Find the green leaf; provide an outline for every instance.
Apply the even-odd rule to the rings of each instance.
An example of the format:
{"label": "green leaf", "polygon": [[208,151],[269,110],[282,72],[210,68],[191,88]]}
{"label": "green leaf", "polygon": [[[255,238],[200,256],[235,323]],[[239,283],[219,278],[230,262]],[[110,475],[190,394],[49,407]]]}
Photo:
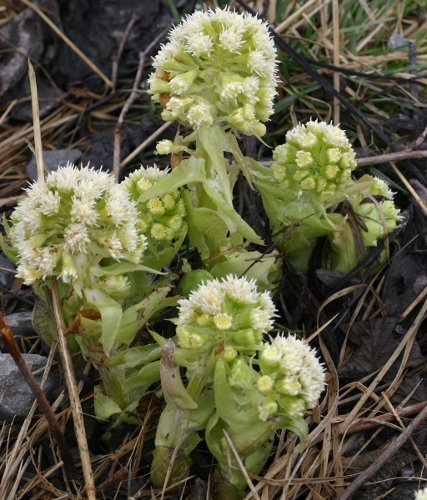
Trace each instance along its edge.
{"label": "green leaf", "polygon": [[[201,148],[205,150],[209,159],[213,166],[217,175],[219,181],[222,188],[222,193],[228,205],[232,208],[232,195],[227,170],[227,164],[223,154],[224,133],[219,127],[214,126],[212,127],[200,127],[197,131],[196,139],[198,150]],[[202,150],[200,154],[204,154]]]}
{"label": "green leaf", "polygon": [[94,406],[95,414],[99,419],[108,420],[114,415],[122,414],[122,410],[116,402],[112,399],[106,395],[100,390],[95,390],[94,397]]}
{"label": "green leaf", "polygon": [[282,416],[279,421],[278,427],[284,428],[289,430],[297,434],[301,442],[301,450],[306,446],[308,435],[308,427],[303,417],[296,417]]}
{"label": "green leaf", "polygon": [[228,228],[231,233],[238,232],[248,240],[255,244],[264,245],[263,241],[255,232],[226,201],[220,194],[207,183],[204,183],[203,186],[207,194],[215,204],[218,214],[227,225]]}
{"label": "green leaf", "polygon": [[148,363],[152,361],[159,360],[161,356],[161,345],[153,344],[142,346],[136,346],[114,355],[108,360],[108,367],[115,367],[121,365],[126,365],[126,368],[132,368],[139,365]]}
{"label": "green leaf", "polygon": [[142,271],[150,273],[159,274],[165,274],[144,265],[135,264],[128,262],[123,261],[104,267],[96,266],[92,266],[90,269],[91,274],[97,277],[119,275],[138,271]]}
{"label": "green leaf", "polygon": [[182,197],[184,200],[186,208],[187,216],[186,218],[188,226],[188,236],[191,243],[196,247],[200,254],[202,259],[208,258],[210,254],[209,246],[205,235],[196,229],[195,225],[196,215],[196,209],[193,203],[194,192],[193,192],[184,188],[181,192]]}
{"label": "green leaf", "polygon": [[228,227],[219,213],[213,210],[206,208],[203,207],[199,208],[194,208],[194,227],[197,231],[201,232],[207,236],[219,240],[225,239],[226,235],[228,231]]}
{"label": "green leaf", "polygon": [[179,250],[186,236],[186,231],[177,242],[176,240],[173,245],[155,254],[145,254],[142,259],[144,264],[152,268],[160,270],[171,263],[174,257]]}
{"label": "green leaf", "polygon": [[[128,308],[123,314],[121,318],[120,327],[116,337],[116,341],[129,345],[133,341],[136,334],[151,318],[154,313],[163,307],[163,301],[171,289],[171,285],[164,284],[140,302]],[[167,302],[165,306],[169,305]]]}
{"label": "green leaf", "polygon": [[191,397],[188,393],[182,381],[179,366],[174,359],[173,354],[175,349],[175,345],[170,339],[162,350],[162,357],[160,367],[161,379],[163,394],[168,405],[174,408],[184,410],[193,410],[199,406]]}
{"label": "green leaf", "polygon": [[119,304],[99,289],[86,288],[83,290],[87,301],[91,304],[101,313],[102,323],[102,334],[100,340],[104,350],[105,355],[109,356],[112,348],[116,340],[116,338],[122,318],[122,310]]}
{"label": "green leaf", "polygon": [[156,383],[160,381],[160,361],[154,361],[147,364],[140,369],[135,373],[126,376],[124,382],[122,386],[123,394],[128,394],[137,388],[139,395],[138,399],[151,385]]}
{"label": "green leaf", "polygon": [[168,176],[160,180],[142,194],[138,200],[138,203],[145,202],[152,198],[162,196],[178,188],[186,185],[190,183],[202,182],[206,179],[205,168],[205,164],[204,160],[191,157],[180,163],[179,167],[175,168]]}
{"label": "green leaf", "polygon": [[[0,246],[3,252],[9,260],[15,264],[19,262],[18,250],[12,246],[10,246],[6,243],[2,234],[0,232]],[[10,228],[4,212],[3,214],[2,222],[7,236],[10,238],[11,226]]]}
{"label": "green leaf", "polygon": [[234,134],[229,132],[224,134],[224,149],[228,152],[232,153],[235,160],[241,169],[243,174],[247,180],[251,188],[254,189],[252,181],[252,177],[251,168],[252,164],[255,160],[245,157],[242,153],[240,149],[236,138]]}

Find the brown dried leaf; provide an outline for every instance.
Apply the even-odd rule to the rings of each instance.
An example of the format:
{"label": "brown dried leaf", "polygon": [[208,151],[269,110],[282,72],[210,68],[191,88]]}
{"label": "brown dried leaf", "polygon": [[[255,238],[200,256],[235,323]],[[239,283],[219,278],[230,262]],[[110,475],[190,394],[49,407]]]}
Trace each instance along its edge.
{"label": "brown dried leaf", "polygon": [[[355,323],[352,327],[349,333],[349,340],[358,346],[349,361],[339,369],[339,375],[352,380],[357,380],[383,367],[388,361],[401,340],[401,336],[395,332],[396,318],[379,318]],[[418,343],[414,342],[407,362],[405,368],[411,368],[416,367],[424,363],[425,359],[421,353]],[[389,371],[389,373],[395,373],[399,368],[401,358],[398,358]]]}

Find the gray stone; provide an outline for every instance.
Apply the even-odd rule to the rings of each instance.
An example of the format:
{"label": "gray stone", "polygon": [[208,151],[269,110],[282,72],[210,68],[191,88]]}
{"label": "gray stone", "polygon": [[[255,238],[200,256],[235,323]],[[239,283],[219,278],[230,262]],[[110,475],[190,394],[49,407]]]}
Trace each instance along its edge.
{"label": "gray stone", "polygon": [[[56,150],[48,151],[43,151],[43,158],[44,162],[48,168],[52,171],[56,171],[59,166],[66,166],[68,162],[74,164],[82,157],[82,152],[78,150],[74,149],[67,150],[65,149],[60,149]],[[27,175],[30,180],[37,180],[37,173],[36,160],[34,156],[31,160],[26,166],[26,171]]]}
{"label": "gray stone", "polygon": [[14,336],[23,336],[23,337],[35,334],[32,323],[32,311],[23,311],[4,316],[3,318],[11,330]]}
{"label": "gray stone", "polygon": [[9,290],[13,283],[15,279],[15,272],[6,271],[9,269],[12,271],[15,271],[16,267],[6,256],[0,255],[0,270],[0,287],[5,290]]}
{"label": "gray stone", "polygon": [[[4,353],[0,353],[0,420],[11,419],[15,417],[26,417],[35,399],[27,383],[23,377],[10,354]],[[47,361],[47,358],[36,354],[22,354],[29,368],[33,373],[40,384]],[[43,387],[45,393],[59,385],[59,373],[51,371]]]}

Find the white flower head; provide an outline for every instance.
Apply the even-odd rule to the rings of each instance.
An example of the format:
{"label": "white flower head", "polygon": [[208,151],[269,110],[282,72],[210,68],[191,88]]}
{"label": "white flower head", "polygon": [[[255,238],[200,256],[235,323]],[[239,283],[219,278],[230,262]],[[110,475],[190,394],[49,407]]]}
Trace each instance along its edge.
{"label": "white flower head", "polygon": [[[252,121],[265,122],[273,112],[273,99],[276,93],[277,77],[277,54],[266,23],[248,14],[242,14],[218,8],[204,12],[198,11],[187,17],[169,33],[170,42],[163,46],[153,62],[155,73],[149,78],[150,90],[154,100],[162,103],[164,110],[162,115],[165,120],[178,120],[183,123],[189,123],[195,128],[208,127],[217,122],[228,122],[231,126],[236,127],[236,120],[229,121],[236,111],[248,104],[259,104],[255,110],[255,115]],[[246,135],[265,133],[265,129],[249,122],[237,127]],[[223,84],[224,76],[230,80]]]}
{"label": "white flower head", "polygon": [[[130,253],[141,250],[143,244],[137,226],[136,209],[127,192],[122,186],[117,185],[110,174],[87,167],[77,168],[69,164],[48,175],[45,181],[37,181],[27,189],[27,197],[22,200],[12,216],[14,223],[11,234],[12,241],[18,250],[21,274],[27,285],[38,279],[44,280],[51,276],[60,276],[64,282],[72,284],[79,280],[79,294],[81,291],[81,283],[86,277],[88,267],[93,260],[99,260],[110,255],[115,258],[133,261],[135,256]],[[74,260],[83,255],[84,265],[76,266]],[[83,268],[85,276],[78,275]],[[129,246],[129,250],[123,247],[124,242]],[[102,241],[106,243],[104,247],[98,243]]]}
{"label": "white flower head", "polygon": [[286,337],[283,335],[279,335],[270,341],[270,343],[266,343],[259,356],[261,373],[269,376],[275,380],[274,388],[277,394],[296,397],[304,401],[307,409],[312,408],[317,402],[324,388],[325,382],[325,378],[324,367],[316,356],[315,351],[302,341],[291,335]]}
{"label": "white flower head", "polygon": [[274,305],[266,293],[259,293],[253,280],[249,281],[244,277],[240,278],[230,275],[220,280],[209,280],[201,285],[189,295],[188,299],[180,300],[178,317],[174,322],[179,325],[195,331],[199,330],[206,338],[205,347],[207,351],[217,348],[219,344],[223,343],[221,350],[228,347],[238,352],[254,352],[262,345],[262,333],[271,330],[275,311]]}
{"label": "white flower head", "polygon": [[281,187],[299,198],[303,192],[311,199],[326,203],[333,198],[336,193],[343,193],[351,178],[351,172],[356,167],[355,154],[344,131],[338,127],[331,124],[311,120],[306,124],[295,127],[286,134],[286,143],[277,147],[273,153],[274,161],[272,165],[273,176]]}

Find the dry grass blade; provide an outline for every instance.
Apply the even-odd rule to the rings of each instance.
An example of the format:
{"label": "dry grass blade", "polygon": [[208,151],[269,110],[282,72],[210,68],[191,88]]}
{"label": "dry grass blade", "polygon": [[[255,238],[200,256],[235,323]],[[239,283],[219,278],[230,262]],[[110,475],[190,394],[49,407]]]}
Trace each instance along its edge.
{"label": "dry grass blade", "polygon": [[139,154],[150,144],[162,133],[175,122],[166,122],[161,126],[142,143],[130,154],[120,163],[120,167],[122,168],[129,163]]}
{"label": "dry grass blade", "polygon": [[233,454],[241,472],[245,479],[249,488],[253,495],[256,500],[261,500],[250,478],[240,457],[237,451],[234,446],[234,445],[227,432],[224,429],[224,435],[225,439]]}
{"label": "dry grass blade", "polygon": [[390,162],[390,164],[395,172],[408,190],[411,194],[426,216],[427,216],[427,207],[424,203],[423,201],[417,193],[413,188],[406,178],[400,171],[397,167],[394,162]]}
{"label": "dry grass blade", "polygon": [[349,500],[356,491],[380,469],[380,467],[393,457],[393,456],[399,449],[410,437],[415,431],[427,418],[427,405],[421,411],[402,433],[395,439],[379,458],[352,483],[338,499],[339,500]]}
{"label": "dry grass blade", "polygon": [[40,182],[44,182],[44,177],[43,154],[42,143],[40,129],[40,121],[37,86],[35,73],[32,64],[28,58],[28,69],[31,92],[32,111],[33,123],[34,130],[38,132],[34,134],[34,139],[35,151],[37,170],[37,176]]}
{"label": "dry grass blade", "polygon": [[[61,306],[61,302],[56,277],[51,277],[51,299],[50,304],[52,311],[52,316],[56,333],[56,339],[58,343],[62,364],[67,385],[73,417],[75,432],[80,454],[85,484],[86,493],[89,500],[95,500],[96,498],[94,481],[83,417],[83,412],[74,373],[74,368],[67,340],[64,334],[65,330],[65,326]],[[47,287],[44,291],[48,292]]]}

